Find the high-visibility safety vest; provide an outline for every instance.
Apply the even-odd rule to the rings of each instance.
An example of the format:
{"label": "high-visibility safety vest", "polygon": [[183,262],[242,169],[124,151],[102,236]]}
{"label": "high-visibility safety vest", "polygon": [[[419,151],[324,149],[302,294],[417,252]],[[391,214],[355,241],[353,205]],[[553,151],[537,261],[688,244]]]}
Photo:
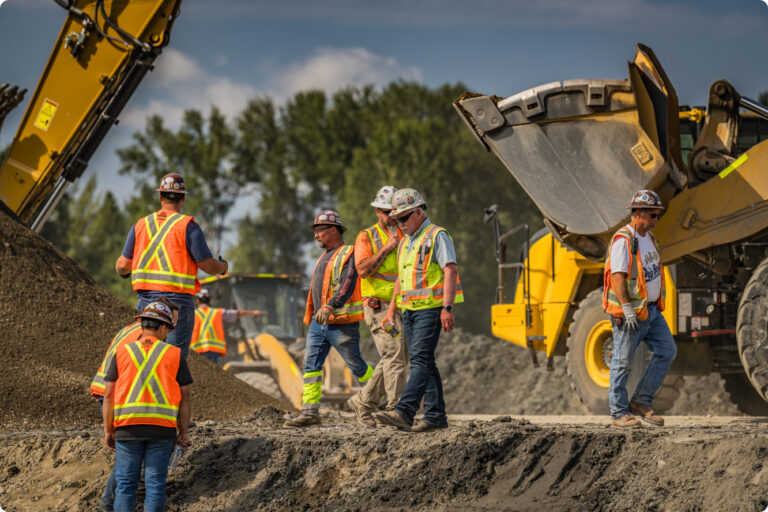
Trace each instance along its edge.
{"label": "high-visibility safety vest", "polygon": [[212,308],[209,306],[201,305],[195,312],[195,323],[190,346],[191,349],[199,353],[212,352],[225,355],[227,350],[223,320],[223,309],[219,308]]}
{"label": "high-visibility safety vest", "polygon": [[182,355],[180,349],[160,341],[155,336],[144,336],[139,341],[119,346],[115,354],[119,376],[115,384],[114,407],[114,427],[122,427],[136,425],[152,425],[176,428],[179,405],[181,401],[181,389],[176,379]]}
{"label": "high-visibility safety vest", "polygon": [[[354,247],[350,245],[340,245],[334,252],[327,263],[323,277],[321,298],[323,302],[317,307],[327,304],[342,286],[341,277],[342,270],[354,252]],[[362,297],[360,287],[360,280],[358,279],[355,285],[355,289],[349,300],[342,306],[333,310],[329,318],[329,324],[345,324],[359,321],[364,319]],[[312,296],[312,290],[310,286],[304,320],[304,324],[310,324],[315,307]],[[315,272],[317,271],[319,259],[315,267]],[[313,271],[313,281],[315,276]]]}
{"label": "high-visibility safety vest", "polygon": [[[401,305],[404,310],[418,310],[441,307],[443,303],[444,291],[444,272],[437,262],[433,261],[433,253],[434,239],[441,232],[448,232],[443,228],[433,224],[428,224],[413,242],[409,251],[408,247],[409,239],[404,237],[398,248],[398,263]],[[457,273],[456,293],[454,303],[460,303],[464,301],[462,287]]]}
{"label": "high-visibility safety vest", "polygon": [[136,321],[120,330],[112,340],[100,366],[90,386],[90,394],[94,397],[103,397],[105,388],[105,378],[107,369],[110,365],[115,352],[118,346],[136,341],[141,337],[142,331],[140,321]]}
{"label": "high-visibility safety vest", "polygon": [[[372,297],[387,301],[391,300],[395,282],[397,281],[398,271],[397,255],[396,251],[391,251],[385,258],[381,265],[375,273],[367,278],[361,279],[361,292],[363,297]],[[381,227],[378,222],[376,224],[364,230],[367,234],[371,243],[373,256],[380,252],[391,236],[389,232]]]}
{"label": "high-visibility safety vest", "polygon": [[135,236],[131,278],[134,291],[145,290],[172,292],[186,294],[194,294],[201,288],[197,278],[197,265],[187,250],[186,243],[186,230],[193,217],[167,210],[161,210],[137,221],[134,228]]}
{"label": "high-visibility safety vest", "polygon": [[[619,300],[613,287],[610,256],[611,248],[614,243],[625,243],[629,254],[628,273],[626,281],[630,302],[640,322],[648,318],[647,301],[647,293],[645,276],[639,252],[633,267],[633,256],[631,250],[631,240],[633,236],[629,228],[625,226],[614,234],[605,264],[604,271],[604,280],[603,307],[605,312],[615,317],[623,317],[622,305]],[[664,311],[665,305],[665,285],[664,268],[661,264],[661,288],[657,305],[658,311]],[[658,243],[653,235],[649,233],[657,251],[660,252]]]}

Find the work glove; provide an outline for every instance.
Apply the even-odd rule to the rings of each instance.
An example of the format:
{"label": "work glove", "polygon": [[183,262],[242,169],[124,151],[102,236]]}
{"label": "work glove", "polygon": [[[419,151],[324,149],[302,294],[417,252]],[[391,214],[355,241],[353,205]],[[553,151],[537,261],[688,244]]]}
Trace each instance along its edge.
{"label": "work glove", "polygon": [[326,304],[321,307],[315,314],[314,318],[317,323],[321,325],[325,325],[327,324],[332,311],[331,307]]}
{"label": "work glove", "polygon": [[623,304],[622,307],[624,319],[624,330],[630,333],[634,333],[638,328],[638,319],[636,314],[632,308],[631,304]]}
{"label": "work glove", "polygon": [[228,271],[228,263],[227,261],[223,259],[221,255],[218,256],[218,261],[225,264],[227,267],[227,269],[223,272],[220,274],[222,275],[226,274]]}

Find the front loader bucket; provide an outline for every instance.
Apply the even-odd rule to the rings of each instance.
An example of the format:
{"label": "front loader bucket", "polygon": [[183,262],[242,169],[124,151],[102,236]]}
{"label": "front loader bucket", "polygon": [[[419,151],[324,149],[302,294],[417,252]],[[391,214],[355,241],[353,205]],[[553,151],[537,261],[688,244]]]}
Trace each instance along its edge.
{"label": "front loader bucket", "polygon": [[[648,188],[657,190],[669,199],[685,180],[676,165],[667,163],[667,155],[677,147],[669,141],[666,114],[671,109],[677,116],[677,100],[671,87],[658,84],[664,80],[652,69],[655,59],[642,52],[645,61],[630,63],[630,80],[574,80],[550,83],[521,92],[505,99],[466,93],[453,104],[482,143],[496,154],[540,209],[553,232],[565,243],[589,258],[604,259],[608,239],[629,218],[628,201],[637,190]],[[670,96],[674,100],[671,106],[666,101]],[[652,73],[652,81],[643,78]]]}

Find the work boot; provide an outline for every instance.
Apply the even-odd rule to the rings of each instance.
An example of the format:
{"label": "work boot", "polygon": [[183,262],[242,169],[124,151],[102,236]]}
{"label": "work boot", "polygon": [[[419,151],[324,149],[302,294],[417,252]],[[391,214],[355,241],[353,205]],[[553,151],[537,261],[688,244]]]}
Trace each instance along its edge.
{"label": "work boot", "polygon": [[640,422],[633,416],[629,414],[625,414],[617,418],[612,419],[611,426],[622,428],[635,427],[639,426]]}
{"label": "work boot", "polygon": [[412,427],[411,432],[415,433],[419,433],[428,432],[436,430],[443,430],[447,428],[447,426],[440,426],[428,423],[426,421],[420,420]]}
{"label": "work boot", "polygon": [[322,423],[320,419],[319,414],[315,413],[305,414],[307,413],[301,413],[296,417],[286,421],[283,423],[283,427],[304,427],[318,424]]}
{"label": "work boot", "polygon": [[367,428],[376,428],[376,422],[372,415],[371,410],[359,402],[359,393],[354,395],[347,400],[347,404],[355,413],[359,424]]}
{"label": "work boot", "polygon": [[630,401],[629,405],[630,411],[640,416],[641,419],[646,422],[655,426],[664,426],[664,420],[662,416],[655,412],[651,406],[639,404]]}
{"label": "work boot", "polygon": [[393,410],[394,411],[382,411],[374,413],[374,417],[379,421],[383,423],[388,425],[393,426],[401,430],[407,431],[411,432],[412,428],[411,424],[407,423],[397,411]]}

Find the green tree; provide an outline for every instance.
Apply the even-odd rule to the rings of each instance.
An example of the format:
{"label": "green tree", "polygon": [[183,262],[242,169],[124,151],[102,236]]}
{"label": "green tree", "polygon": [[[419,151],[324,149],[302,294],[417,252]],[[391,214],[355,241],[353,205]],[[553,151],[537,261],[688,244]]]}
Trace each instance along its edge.
{"label": "green tree", "polygon": [[758,102],[762,104],[763,105],[768,105],[768,90],[759,93],[758,99]]}

